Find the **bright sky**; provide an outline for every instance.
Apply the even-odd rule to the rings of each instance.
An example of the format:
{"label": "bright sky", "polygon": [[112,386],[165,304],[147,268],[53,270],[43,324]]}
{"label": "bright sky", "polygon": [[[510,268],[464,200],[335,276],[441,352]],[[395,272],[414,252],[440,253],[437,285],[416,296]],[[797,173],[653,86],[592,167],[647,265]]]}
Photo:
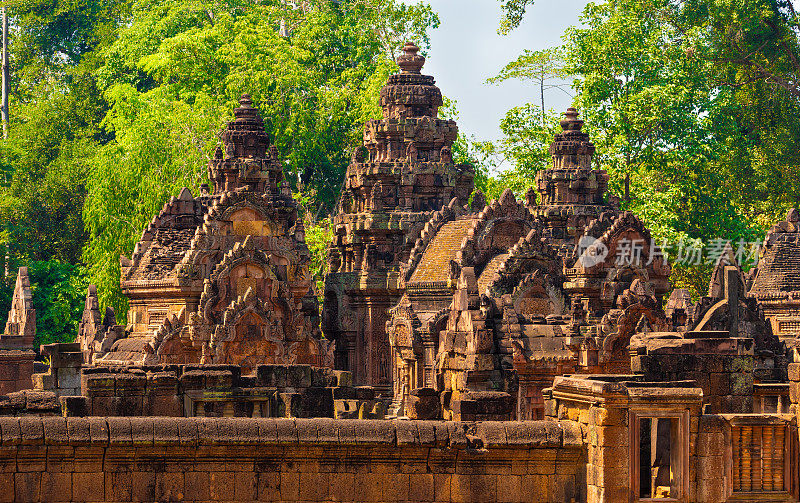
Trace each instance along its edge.
{"label": "bright sky", "polygon": [[[501,16],[500,0],[424,0],[439,14],[441,26],[431,34],[432,48],[422,73],[434,76],[444,95],[458,102],[460,130],[481,140],[497,140],[502,136],[498,126],[507,109],[533,101],[538,101],[536,88],[529,83],[510,81],[494,85],[485,83],[486,79],[495,75],[509,62],[517,58],[524,49],[542,49],[560,44],[562,35],[568,26],[576,25],[587,0],[537,0],[527,11],[523,24],[505,37],[497,33]],[[570,104],[571,98],[559,90],[546,91],[545,105],[562,111]],[[402,0],[406,3],[418,3],[414,0]]]}

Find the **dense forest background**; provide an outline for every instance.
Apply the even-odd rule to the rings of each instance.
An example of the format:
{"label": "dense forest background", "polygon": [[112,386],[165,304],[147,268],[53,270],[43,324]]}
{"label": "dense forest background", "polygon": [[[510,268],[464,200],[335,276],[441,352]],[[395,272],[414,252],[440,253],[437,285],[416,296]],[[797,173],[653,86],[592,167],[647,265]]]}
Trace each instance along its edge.
{"label": "dense forest background", "polygon": [[[11,21],[11,111],[8,138],[0,144],[0,261],[11,272],[0,284],[0,325],[4,322],[17,266],[27,265],[31,272],[39,343],[70,340],[75,336],[87,285],[97,283],[103,305],[112,305],[123,324],[127,307],[119,289],[119,255],[129,255],[144,226],[183,185],[196,190],[206,179],[206,164],[240,94],[248,91],[261,109],[268,130],[285,160],[285,171],[304,214],[318,278],[322,278],[329,234],[327,224],[352,148],[359,142],[362,122],[380,115],[376,99],[403,41],[410,38],[429,51],[428,32],[440,24],[435,12],[426,4],[407,5],[394,0],[262,0],[258,2],[186,0],[10,0],[6,3]],[[800,203],[800,119],[800,72],[799,19],[790,2],[781,0],[607,0],[589,4],[559,46],[538,52],[524,49],[491,82],[522,78],[532,84],[531,103],[508,111],[500,126],[505,138],[495,143],[479,141],[463,130],[456,147],[458,160],[473,163],[479,170],[478,186],[491,197],[508,185],[521,196],[548,162],[547,146],[558,126],[558,115],[546,106],[542,91],[557,85],[570,88],[597,148],[596,163],[611,174],[611,191],[645,220],[658,240],[707,247],[719,237],[736,242],[759,242],[768,226]],[[712,265],[675,265],[674,283],[703,294]],[[498,30],[505,33],[518,27],[531,0],[502,0],[497,4],[506,16]],[[443,113],[458,116],[452,105]]]}

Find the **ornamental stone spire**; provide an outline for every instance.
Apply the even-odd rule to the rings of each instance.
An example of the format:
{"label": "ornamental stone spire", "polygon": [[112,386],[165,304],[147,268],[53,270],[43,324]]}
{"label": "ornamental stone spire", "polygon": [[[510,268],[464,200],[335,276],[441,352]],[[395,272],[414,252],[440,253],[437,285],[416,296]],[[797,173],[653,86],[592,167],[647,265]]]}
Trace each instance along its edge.
{"label": "ornamental stone spire", "polygon": [[[401,72],[390,76],[385,86],[381,89],[379,101],[382,109],[383,119],[369,121],[365,124],[363,148],[357,149],[354,159],[360,162],[387,162],[406,161],[413,170],[415,162],[452,163],[452,146],[457,137],[458,129],[454,121],[438,119],[438,111],[443,102],[441,90],[435,85],[434,77],[419,73],[426,59],[418,53],[419,47],[408,41],[397,59]],[[408,200],[401,200],[400,204],[417,204]]]}
{"label": "ornamental stone spire", "polygon": [[218,146],[213,159],[209,163],[208,174],[215,187],[215,194],[237,190],[251,190],[255,192],[278,194],[284,176],[276,147],[269,145],[269,137],[264,128],[263,121],[248,94],[243,94],[239,100],[240,106],[234,109],[234,120],[229,123],[221,135],[224,150]]}
{"label": "ornamental stone spire", "polygon": [[383,392],[391,389],[391,352],[385,328],[388,308],[396,304],[402,292],[400,281],[400,264],[408,259],[417,236],[434,211],[440,210],[455,200],[465,205],[473,189],[474,169],[468,165],[458,165],[453,162],[452,147],[459,129],[454,121],[437,118],[443,95],[432,77],[420,74],[425,60],[414,43],[407,42],[397,60],[400,72],[390,76],[379,97],[383,118],[365,122],[362,146],[356,148],[347,170],[337,212],[332,221],[334,236],[329,252],[329,273],[326,277],[324,330],[328,338],[336,340],[336,368],[352,370],[356,383],[373,385]]}
{"label": "ornamental stone spire", "polygon": [[418,54],[419,47],[408,41],[403,49],[403,53],[397,58],[397,63],[401,70],[400,73],[390,76],[386,84],[380,92],[380,104],[383,110],[384,119],[401,119],[419,117],[426,117],[437,118],[438,109],[443,103],[441,91],[435,84],[434,77],[420,74],[426,58]]}
{"label": "ornamental stone spire", "polygon": [[536,186],[541,199],[539,205],[534,208],[535,213],[543,217],[548,227],[547,233],[553,238],[570,241],[582,234],[586,225],[604,211],[614,209],[604,197],[609,178],[606,170],[592,169],[592,156],[596,150],[587,133],[582,131],[583,120],[579,119],[577,110],[571,107],[563,114],[564,118],[560,122],[562,132],[556,134],[549,148],[552,162],[552,166],[536,175]]}

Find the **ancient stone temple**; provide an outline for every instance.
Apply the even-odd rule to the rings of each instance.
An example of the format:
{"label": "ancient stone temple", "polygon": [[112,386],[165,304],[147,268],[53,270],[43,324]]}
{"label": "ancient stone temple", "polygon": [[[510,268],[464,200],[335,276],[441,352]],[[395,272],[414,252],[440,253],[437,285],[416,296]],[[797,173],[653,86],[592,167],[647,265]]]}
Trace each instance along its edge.
{"label": "ancient stone temple", "polygon": [[336,340],[336,368],[351,370],[357,383],[374,385],[387,392],[392,387],[392,369],[389,342],[385,329],[389,308],[395,305],[400,297],[401,263],[407,261],[420,231],[433,214],[454,200],[459,204],[465,204],[473,189],[473,171],[470,166],[453,164],[451,147],[457,136],[457,127],[454,121],[437,118],[438,109],[442,104],[442,95],[433,78],[420,73],[425,60],[415,45],[407,43],[397,61],[401,72],[390,77],[379,96],[384,118],[365,123],[363,145],[356,150],[347,171],[336,214],[333,220],[334,239],[329,252],[329,273],[326,278],[323,329],[327,337]]}
{"label": "ancient stone temple", "polygon": [[94,361],[95,355],[102,356],[108,353],[116,341],[126,336],[125,327],[116,324],[116,317],[113,307],[106,307],[105,312],[101,314],[96,285],[90,285],[88,289],[83,312],[79,325],[78,335],[76,340],[80,347],[84,362],[89,363]]}
{"label": "ancient stone temple", "polygon": [[103,340],[116,333],[110,313],[102,323],[90,290],[82,326],[84,351],[94,351],[95,359],[104,363],[215,363],[238,364],[247,370],[260,363],[296,363],[325,364],[329,347],[319,331],[318,306],[308,265],[310,258],[302,222],[284,176],[276,148],[270,145],[263,123],[249,96],[243,95],[231,121],[221,136],[224,149],[219,146],[207,169],[215,188],[211,193],[205,185],[196,197],[185,187],[177,198],[172,198],[144,231],[130,259],[121,256],[123,293],[129,298],[128,322],[131,330],[128,336],[115,341],[108,351],[101,345],[88,343]]}
{"label": "ancient stone temple", "polygon": [[0,501],[380,501],[653,503],[799,502],[800,494],[800,291],[800,214],[795,210],[768,232],[759,266],[745,274],[730,252],[715,263],[706,295],[693,299],[687,290],[669,288],[670,265],[643,222],[607,194],[608,175],[593,163],[594,148],[575,109],[568,109],[550,149],[553,165],[537,174],[536,185],[519,199],[510,189],[489,203],[480,191],[472,192],[472,169],[454,165],[449,150],[455,137],[455,123],[435,118],[442,98],[431,77],[419,74],[424,59],[407,43],[395,74],[380,94],[385,118],[366,124],[364,145],[354,153],[340,198],[325,292],[323,329],[335,340],[336,365],[354,370],[333,370],[334,347],[321,337],[303,227],[257,110],[244,95],[208,168],[214,191],[205,186],[195,197],[187,188],[170,200],[145,230],[130,259],[121,258],[123,290],[130,300],[129,326],[118,326],[112,309],[101,310],[96,287],[89,287],[76,343],[41,345],[39,371],[31,377],[34,351],[5,348],[31,347],[36,321],[27,269],[20,269],[8,324],[0,338]]}
{"label": "ancient stone temple", "polygon": [[606,195],[609,177],[605,170],[592,168],[592,160],[595,148],[586,132],[582,131],[583,121],[578,118],[577,110],[569,107],[560,123],[563,132],[557,133],[549,149],[552,160],[552,166],[536,175],[536,189],[540,196],[540,205],[534,206],[533,201],[529,201],[534,213],[546,226],[545,236],[556,242],[573,245],[590,221],[598,217],[605,211],[609,211],[618,206],[618,199]]}
{"label": "ancient stone temple", "polygon": [[568,373],[630,373],[628,342],[638,328],[666,329],[667,323],[660,301],[669,288],[669,267],[641,221],[629,212],[622,212],[606,196],[607,174],[591,166],[593,147],[574,109],[568,109],[561,123],[562,129],[550,147],[553,165],[536,176],[541,203],[532,189],[521,202],[507,189],[499,200],[486,205],[482,194],[476,192],[471,207],[453,203],[434,214],[419,234],[408,261],[403,266],[404,292],[388,323],[395,374],[393,412],[414,415],[413,407],[421,407],[420,389],[433,389],[439,394],[444,418],[465,419],[541,418],[544,414],[542,390],[552,384],[554,377]]}

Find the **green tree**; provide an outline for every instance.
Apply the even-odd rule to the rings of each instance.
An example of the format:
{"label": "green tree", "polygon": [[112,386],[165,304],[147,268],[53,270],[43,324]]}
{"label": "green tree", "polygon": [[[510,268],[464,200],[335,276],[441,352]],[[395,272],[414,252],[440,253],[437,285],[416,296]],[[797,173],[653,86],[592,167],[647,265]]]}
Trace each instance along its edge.
{"label": "green tree", "polygon": [[[83,309],[88,282],[85,272],[81,267],[57,261],[30,261],[28,265],[34,307],[37,317],[36,323],[37,333],[33,343],[37,351],[40,345],[61,342],[71,342],[76,336]],[[6,307],[10,306],[14,285],[13,281],[0,287],[0,307],[0,330],[5,327],[8,315]]]}
{"label": "green tree", "polygon": [[12,291],[14,270],[21,265],[29,265],[36,291],[35,300],[39,330],[38,343],[70,340],[74,335],[85,289],[82,284],[84,276],[78,264],[86,240],[81,213],[84,203],[90,158],[95,154],[97,145],[108,140],[107,135],[98,127],[107,109],[92,74],[97,65],[96,50],[110,41],[127,8],[123,2],[86,0],[42,2],[38,0],[12,0],[6,4],[11,20],[11,120],[9,138],[0,144],[0,241],[2,254],[9,248],[11,263],[3,265],[9,267],[12,277],[7,279],[2,290],[9,293],[0,304],[0,310],[5,311]]}
{"label": "green tree", "polygon": [[565,80],[569,75],[567,71],[562,48],[555,47],[537,51],[526,50],[516,60],[509,63],[503,68],[497,76],[488,79],[487,83],[500,83],[510,79],[517,79],[525,81],[532,81],[539,90],[540,100],[541,126],[545,126],[547,122],[547,108],[545,102],[545,90],[559,90],[571,96],[566,89],[570,86]]}
{"label": "green tree", "polygon": [[498,31],[502,34],[506,34],[520,25],[523,19],[527,7],[533,4],[533,0],[500,0],[504,17],[501,21],[500,27]]}

